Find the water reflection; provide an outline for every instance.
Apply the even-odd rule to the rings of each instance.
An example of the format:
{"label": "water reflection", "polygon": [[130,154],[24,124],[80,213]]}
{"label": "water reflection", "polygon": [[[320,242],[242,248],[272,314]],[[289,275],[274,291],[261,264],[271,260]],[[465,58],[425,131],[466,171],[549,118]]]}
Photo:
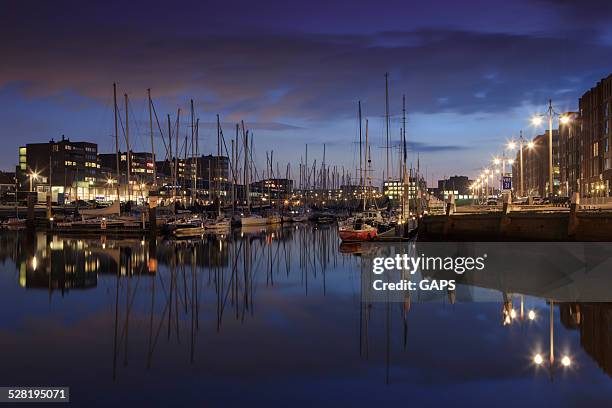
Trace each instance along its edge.
{"label": "water reflection", "polygon": [[[351,405],[366,405],[370,402],[364,394],[387,386],[385,400],[399,400],[409,387],[427,390],[452,384],[465,387],[453,394],[468,398],[465,394],[495,380],[499,390],[509,381],[522,381],[528,389],[541,378],[532,357],[539,352],[547,365],[552,333],[556,385],[570,380],[584,389],[605,383],[601,398],[612,398],[611,382],[606,377],[612,374],[612,303],[559,303],[507,291],[506,286],[463,284],[439,297],[408,293],[400,303],[362,301],[361,258],[359,249],[341,247],[334,227],[292,226],[288,227],[239,229],[227,234],[182,241],[98,238],[89,240],[38,234],[0,233],[0,293],[18,307],[10,314],[2,311],[4,345],[29,354],[38,361],[35,372],[22,368],[17,357],[8,356],[2,382],[13,378],[44,383],[51,372],[74,389],[81,401],[88,401],[87,393],[102,385],[138,387],[138,380],[163,382],[165,389],[179,389],[184,384],[229,390],[236,386],[252,394],[271,380],[281,384],[277,397],[297,395],[312,403],[312,392],[322,392],[327,387],[315,379],[322,378],[355,390]],[[511,400],[547,392],[549,400],[563,401],[564,387],[530,391]],[[29,319],[62,327],[43,340],[36,326],[24,326]],[[213,398],[213,402],[236,406],[242,397],[228,393]],[[36,349],[50,339],[58,360]],[[149,390],[152,403],[163,397],[162,389]],[[256,392],[255,402],[271,402],[268,398]],[[562,360],[565,355],[571,356],[571,366],[564,368]],[[467,302],[477,291],[482,303]],[[115,401],[112,392],[97,403]],[[84,343],[97,345],[93,350],[80,350]],[[57,364],[68,369],[56,374]],[[87,374],[89,369],[96,373],[95,379]],[[73,323],[60,325],[62,319]]]}

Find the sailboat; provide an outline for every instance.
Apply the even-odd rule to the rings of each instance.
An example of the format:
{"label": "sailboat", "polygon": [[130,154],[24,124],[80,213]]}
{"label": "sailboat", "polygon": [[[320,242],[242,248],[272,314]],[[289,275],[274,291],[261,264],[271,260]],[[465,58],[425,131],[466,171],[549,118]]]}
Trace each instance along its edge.
{"label": "sailboat", "polygon": [[240,220],[243,227],[246,226],[259,226],[266,225],[268,222],[267,217],[263,217],[259,215],[255,214],[251,214],[251,215],[246,216],[242,215]]}
{"label": "sailboat", "polygon": [[189,219],[179,220],[173,223],[173,234],[178,238],[183,238],[194,237],[203,235],[205,231],[205,227],[203,221],[198,218],[193,218]]}
{"label": "sailboat", "polygon": [[[363,168],[360,157],[360,186],[363,197],[363,211],[355,216],[343,222],[339,223],[339,236],[343,242],[356,241],[368,241],[374,239],[378,234],[378,223],[383,221],[380,211],[376,210],[366,211],[369,193],[366,184],[366,180],[370,177],[363,177]],[[368,151],[368,121],[366,118],[365,147],[366,162],[369,170],[371,161]],[[360,155],[361,153],[361,104],[359,101],[359,124],[360,146]]]}

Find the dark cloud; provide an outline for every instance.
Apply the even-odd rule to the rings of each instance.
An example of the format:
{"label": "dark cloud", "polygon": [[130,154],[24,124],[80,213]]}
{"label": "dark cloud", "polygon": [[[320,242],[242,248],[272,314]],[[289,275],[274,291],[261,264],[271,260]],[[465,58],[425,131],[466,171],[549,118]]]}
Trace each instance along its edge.
{"label": "dark cloud", "polygon": [[[391,113],[397,116],[402,93],[406,95],[409,114],[455,113],[462,115],[485,113],[503,115],[522,105],[544,105],[550,96],[556,105],[575,109],[579,96],[612,70],[612,33],[609,28],[612,10],[604,0],[577,2],[559,0],[517,1],[491,0],[465,0],[461,5],[445,0],[423,2],[394,0],[384,7],[361,0],[352,3],[315,0],[307,3],[228,1],[222,5],[188,1],[175,8],[158,2],[113,2],[96,3],[58,0],[53,2],[9,1],[0,16],[0,97],[13,98],[7,89],[16,90],[19,97],[55,105],[66,95],[75,95],[78,103],[91,110],[111,107],[112,82],[119,83],[120,94],[129,93],[135,105],[144,100],[146,88],[151,88],[160,113],[175,112],[177,105],[184,108],[189,98],[194,98],[203,121],[210,122],[218,112],[230,124],[244,118],[252,128],[275,131],[310,129],[315,139],[327,138],[317,129],[338,129],[329,142],[341,144],[351,132],[339,128],[355,116],[356,100],[363,100],[364,116],[381,117],[384,107],[384,72],[390,72]],[[470,134],[458,141],[446,138],[450,126],[432,121],[431,125],[441,139],[420,148],[434,153],[455,150],[469,143]],[[68,127],[77,108],[65,102],[61,111],[48,106],[47,116],[57,118],[34,132],[70,133],[70,129],[58,128],[56,122]],[[33,116],[24,110],[11,115],[15,123]],[[42,108],[33,114],[43,116]]]}
{"label": "dark cloud", "polygon": [[407,142],[407,147],[409,151],[418,152],[450,152],[464,150],[469,149],[465,146],[451,145],[440,145],[430,144],[422,142]]}
{"label": "dark cloud", "polygon": [[[356,35],[302,35],[198,36],[171,37],[127,31],[110,33],[94,30],[79,36],[61,34],[45,38],[20,37],[5,43],[3,53],[9,62],[0,67],[0,87],[19,82],[30,96],[53,95],[67,90],[93,98],[109,98],[111,82],[118,81],[122,91],[142,93],[150,86],[158,97],[177,98],[186,94],[203,100],[203,109],[231,114],[230,120],[246,117],[273,123],[280,118],[295,117],[308,120],[323,120],[354,115],[354,101],[361,98],[368,112],[380,115],[383,104],[384,86],[383,73],[390,70],[392,98],[406,92],[410,112],[501,112],[525,103],[541,103],[558,90],[564,89],[563,99],[574,100],[612,67],[612,49],[602,44],[586,44],[576,39],[442,30],[385,33],[380,36]],[[386,41],[401,45],[385,46]]]}

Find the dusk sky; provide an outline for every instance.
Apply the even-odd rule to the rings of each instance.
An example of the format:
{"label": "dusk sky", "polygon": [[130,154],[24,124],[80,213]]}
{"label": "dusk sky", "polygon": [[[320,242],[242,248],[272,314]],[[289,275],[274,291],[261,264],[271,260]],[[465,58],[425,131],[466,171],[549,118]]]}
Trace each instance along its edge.
{"label": "dusk sky", "polygon": [[[203,153],[216,151],[215,115],[220,113],[226,136],[233,135],[232,124],[242,119],[254,133],[256,154],[261,167],[271,149],[283,170],[290,161],[295,175],[305,144],[309,143],[309,161],[322,159],[323,143],[327,144],[327,162],[354,172],[357,159],[357,101],[362,100],[364,116],[370,120],[373,160],[378,170],[384,168],[384,72],[389,72],[393,139],[398,139],[401,122],[401,97],[407,95],[409,159],[416,163],[416,152],[420,153],[422,172],[427,168],[429,181],[453,174],[474,175],[507,140],[518,135],[522,128],[528,138],[543,130],[529,126],[529,116],[545,110],[549,96],[558,112],[577,109],[578,97],[612,71],[612,7],[607,0],[579,1],[563,0],[365,1],[202,1],[165,2],[3,1],[0,16],[0,135],[3,147],[0,151],[0,169],[14,170],[20,144],[61,138],[62,134],[74,141],[97,141],[100,152],[114,152],[112,82],[117,82],[120,96],[126,91],[131,97],[133,150],[149,150],[146,88],[151,88],[159,115],[174,114],[179,106],[187,113],[190,97],[194,99],[198,116],[203,124],[200,143]],[[181,134],[189,132],[186,119]]]}

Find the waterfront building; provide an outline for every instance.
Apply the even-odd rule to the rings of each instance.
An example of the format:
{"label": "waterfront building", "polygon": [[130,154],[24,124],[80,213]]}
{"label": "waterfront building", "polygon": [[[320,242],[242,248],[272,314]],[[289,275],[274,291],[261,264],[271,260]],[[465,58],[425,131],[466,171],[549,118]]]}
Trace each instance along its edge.
{"label": "waterfront building", "polygon": [[446,200],[452,193],[456,199],[458,200],[465,199],[470,199],[474,198],[470,189],[470,187],[473,183],[473,181],[469,180],[468,176],[463,176],[455,175],[446,179],[438,180],[438,186],[433,190],[435,197],[441,200]]}
{"label": "waterfront building", "polygon": [[[196,158],[179,158],[177,163],[176,159],[159,161],[156,162],[156,168],[158,177],[164,178],[167,182],[161,184],[173,185],[173,180],[175,169],[178,163],[178,169],[177,186],[179,190],[186,193],[193,188],[195,179],[197,183],[196,186],[200,194],[210,198],[217,193],[222,196],[229,196],[231,193],[231,185],[229,165],[229,158],[226,156],[203,155]],[[194,174],[197,167],[197,178]]]}
{"label": "waterfront building", "polygon": [[580,125],[579,158],[578,166],[573,170],[579,172],[578,182],[581,194],[585,197],[609,197],[612,177],[612,154],[610,147],[612,112],[612,74],[597,83],[595,87],[584,93],[579,100]]}
{"label": "waterfront building", "polygon": [[51,140],[46,143],[30,143],[19,148],[19,163],[16,169],[16,175],[19,189],[23,191],[35,191],[46,195],[51,189],[53,201],[82,199],[87,200],[96,198],[98,194],[98,181],[100,164],[98,163],[97,150],[97,144],[88,142],[73,142],[63,136],[60,141]]}
{"label": "waterfront building", "polygon": [[[407,189],[408,194],[408,198],[412,200],[417,198],[417,194],[418,189],[417,182],[417,178],[413,176],[410,176],[407,183],[402,183],[401,180],[395,179],[387,180],[383,182],[383,195],[387,196],[390,200],[395,201],[401,200],[401,199]],[[421,180],[421,184],[422,190],[424,190],[423,186],[424,180]]]}
{"label": "waterfront building", "polygon": [[[151,152],[136,152],[130,151],[130,180],[136,184],[147,183],[149,184],[153,182],[154,169],[153,156]],[[110,171],[116,179],[117,165],[117,153],[104,153],[98,155],[101,168],[104,168],[106,172]],[[119,166],[121,181],[123,185],[127,184],[127,174],[128,160],[126,152],[119,152]]]}
{"label": "waterfront building", "polygon": [[284,199],[290,196],[293,191],[293,180],[285,178],[270,178],[251,183],[250,184],[250,193],[252,197],[259,198],[263,201]]}
{"label": "waterfront building", "polygon": [[16,186],[15,172],[4,172],[0,171],[0,196],[2,197],[9,193],[14,193]]}
{"label": "waterfront building", "polygon": [[[542,134],[535,136],[532,141],[533,147],[529,148],[523,147],[523,171],[524,195],[528,197],[547,197],[549,189],[549,133],[548,130]],[[552,137],[553,145],[553,187],[554,195],[559,195],[560,181],[560,158],[559,133],[558,129],[553,129]],[[517,151],[512,168],[512,179],[513,189],[515,192],[519,191],[520,181],[520,151]]]}
{"label": "waterfront building", "polygon": [[[559,195],[567,197],[571,196],[573,192],[579,192],[580,156],[582,138],[580,138],[580,116],[578,112],[567,112],[560,115],[563,118],[568,118],[559,126],[559,178],[560,182],[559,187]],[[518,185],[514,186],[517,191]]]}

